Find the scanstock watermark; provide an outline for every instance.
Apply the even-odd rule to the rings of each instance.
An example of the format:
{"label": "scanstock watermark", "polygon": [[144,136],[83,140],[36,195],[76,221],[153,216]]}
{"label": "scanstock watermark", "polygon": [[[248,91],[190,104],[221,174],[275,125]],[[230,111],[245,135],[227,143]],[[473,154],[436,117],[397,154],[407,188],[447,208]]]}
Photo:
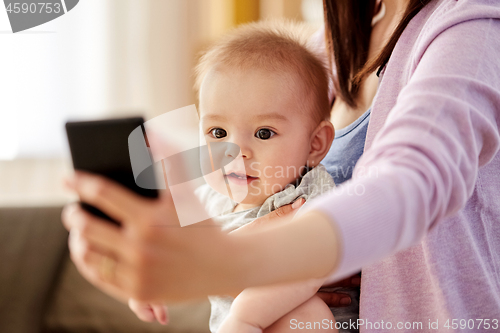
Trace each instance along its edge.
{"label": "scanstock watermark", "polygon": [[248,196],[248,186],[241,186],[227,181],[227,175],[235,170],[245,172],[245,165],[239,145],[229,142],[207,142],[204,135],[200,135],[199,129],[191,133],[183,127],[194,119],[198,119],[198,114],[195,105],[191,105],[162,114],[145,122],[144,126],[145,137],[141,126],[131,132],[128,138],[129,153],[135,182],[140,188],[151,189],[169,189],[178,217],[181,226],[191,225],[217,216],[223,213],[213,210],[207,211],[195,205],[199,201],[198,188],[207,185],[220,194],[229,198],[234,202],[239,203]]}
{"label": "scanstock watermark", "polygon": [[[274,194],[288,189],[296,184],[309,168],[308,163],[299,167],[280,164],[271,166],[266,159],[248,158],[244,159],[240,147],[235,143],[223,140],[217,141],[207,135],[200,126],[196,105],[191,105],[165,113],[149,120],[131,132],[128,138],[129,154],[135,182],[139,187],[147,189],[169,189],[177,214],[181,226],[191,225],[224,214],[228,208],[224,205],[214,205],[207,202],[206,190],[210,188],[219,194],[230,199],[233,204],[254,204]],[[339,187],[332,193],[336,195],[363,196],[365,191],[363,183]],[[318,179],[318,183],[306,185],[309,192],[326,193],[332,184]],[[378,171],[367,168],[359,170],[360,177],[378,177]],[[191,132],[186,124],[191,124],[193,128]]]}
{"label": "scanstock watermark", "polygon": [[53,20],[65,14],[74,8],[78,4],[79,0],[4,0],[4,3],[13,33],[15,33],[32,28]]}

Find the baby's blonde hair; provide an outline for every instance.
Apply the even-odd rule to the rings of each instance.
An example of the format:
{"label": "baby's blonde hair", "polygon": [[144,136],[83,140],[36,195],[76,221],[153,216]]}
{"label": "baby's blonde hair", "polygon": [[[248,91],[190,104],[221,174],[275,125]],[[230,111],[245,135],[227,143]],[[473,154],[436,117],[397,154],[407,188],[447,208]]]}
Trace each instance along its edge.
{"label": "baby's blonde hair", "polygon": [[203,80],[209,71],[214,68],[234,68],[239,70],[258,69],[284,75],[300,85],[304,92],[304,98],[300,102],[302,108],[312,115],[316,123],[329,119],[331,110],[328,97],[328,76],[325,64],[321,61],[319,56],[314,53],[313,48],[308,45],[310,34],[305,26],[294,23],[273,21],[246,24],[237,28],[222,38],[202,55],[195,70],[196,79],[195,88],[198,93]]}

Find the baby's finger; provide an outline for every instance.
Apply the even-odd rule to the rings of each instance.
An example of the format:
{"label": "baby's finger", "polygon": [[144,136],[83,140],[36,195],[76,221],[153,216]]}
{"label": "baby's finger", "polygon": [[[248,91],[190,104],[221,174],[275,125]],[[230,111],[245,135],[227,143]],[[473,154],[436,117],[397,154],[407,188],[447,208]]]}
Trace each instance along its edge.
{"label": "baby's finger", "polygon": [[359,273],[340,281],[333,283],[329,285],[323,286],[320,290],[322,289],[327,292],[328,292],[328,288],[343,287],[359,287],[361,283],[361,274]]}
{"label": "baby's finger", "polygon": [[329,307],[343,307],[347,306],[351,304],[351,299],[349,295],[341,293],[325,292],[318,292],[316,295],[322,299]]}
{"label": "baby's finger", "polygon": [[305,203],[305,199],[301,198],[300,198],[291,204],[283,206],[268,214],[271,220],[275,218],[280,218],[293,216],[301,206]]}
{"label": "baby's finger", "polygon": [[262,227],[266,227],[274,225],[276,223],[281,223],[285,222],[290,221],[298,210],[304,203],[305,199],[299,197],[294,203],[282,206],[275,210],[263,216],[258,218],[251,222],[231,232],[233,234],[241,234],[255,231],[261,229]]}
{"label": "baby's finger", "polygon": [[144,303],[137,301],[134,299],[130,298],[128,302],[129,307],[136,315],[140,320],[147,322],[151,322],[155,321],[155,316],[154,312],[152,308],[148,303]]}
{"label": "baby's finger", "polygon": [[168,323],[168,309],[166,305],[158,304],[152,304],[151,306],[153,311],[156,318],[160,324],[167,325]]}

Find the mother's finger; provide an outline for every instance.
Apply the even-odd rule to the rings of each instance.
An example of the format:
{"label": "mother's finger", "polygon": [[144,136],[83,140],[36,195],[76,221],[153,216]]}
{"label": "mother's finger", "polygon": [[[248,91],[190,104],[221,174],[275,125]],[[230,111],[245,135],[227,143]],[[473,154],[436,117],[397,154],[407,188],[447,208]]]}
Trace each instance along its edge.
{"label": "mother's finger", "polygon": [[[123,301],[128,299],[126,292],[130,284],[127,278],[128,274],[128,270],[125,264],[118,259],[113,258],[108,254],[104,254],[95,247],[86,242],[83,238],[79,237],[78,232],[70,231],[69,247],[71,258],[81,275],[89,281],[113,297]],[[105,271],[106,267],[104,266],[108,260],[113,260],[114,264]]]}
{"label": "mother's finger", "polygon": [[75,221],[70,218],[69,218],[76,209],[80,208],[80,204],[75,202],[76,203],[71,203],[66,205],[63,209],[61,214],[61,218],[63,225],[64,226],[66,230],[70,231]]}
{"label": "mother's finger", "polygon": [[136,216],[141,212],[147,211],[146,207],[151,203],[151,199],[144,198],[134,193],[130,190],[119,184],[102,176],[97,175],[84,172],[78,171],[66,184],[76,191],[82,201],[98,208],[114,219],[123,223],[128,223],[131,221],[137,221]]}
{"label": "mother's finger", "polygon": [[[121,233],[121,228],[86,211],[77,204],[73,204],[64,208],[62,215],[63,224],[74,232],[78,231],[79,236],[81,237],[90,244],[102,249],[103,252],[113,252],[118,253],[125,252],[128,248],[124,243],[124,239]],[[122,255],[126,257],[126,252]]]}

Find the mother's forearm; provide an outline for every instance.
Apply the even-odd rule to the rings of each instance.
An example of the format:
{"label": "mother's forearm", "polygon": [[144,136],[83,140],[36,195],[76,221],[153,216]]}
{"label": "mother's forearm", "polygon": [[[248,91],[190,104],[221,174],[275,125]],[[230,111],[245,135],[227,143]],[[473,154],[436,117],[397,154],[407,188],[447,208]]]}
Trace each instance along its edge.
{"label": "mother's forearm", "polygon": [[[290,222],[280,224],[250,233],[234,233],[229,236],[234,239],[239,259],[234,274],[239,275],[238,280],[242,281],[241,289],[248,287],[313,278],[325,277],[335,269],[339,260],[341,246],[339,234],[334,228],[332,223],[325,214],[311,210]],[[228,256],[234,255],[228,252]]]}

